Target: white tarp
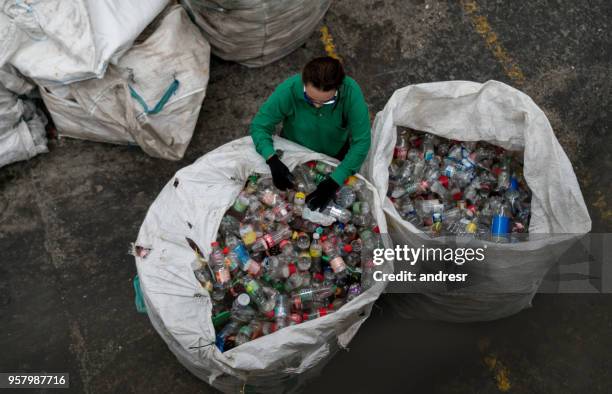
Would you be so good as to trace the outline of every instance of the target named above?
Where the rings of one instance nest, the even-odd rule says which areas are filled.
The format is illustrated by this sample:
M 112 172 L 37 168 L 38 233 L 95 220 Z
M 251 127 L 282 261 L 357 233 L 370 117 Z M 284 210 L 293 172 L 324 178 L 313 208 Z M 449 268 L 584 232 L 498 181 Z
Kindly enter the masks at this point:
M 168 4 L 168 0 L 143 0 L 133 1 L 111 0 L 61 0 L 27 1 L 0 0 L 0 31 L 3 37 L 0 46 L 0 65 L 9 62 L 17 68 L 26 76 L 37 80 L 38 84 L 48 85 L 69 83 L 86 79 L 102 77 L 108 64 L 114 62 L 130 47 L 132 43 L 145 28 L 164 8 Z
M 191 21 L 183 8 L 177 5 L 165 11 L 152 27 L 152 33 L 143 37 L 120 58 L 116 65 L 110 65 L 103 78 L 76 82 L 61 88 L 41 88 L 41 94 L 61 136 L 120 144 L 137 143 L 148 155 L 173 160 L 181 159 L 192 137 L 205 94 L 209 78 L 210 46 L 198 29 Z
M 269 174 L 269 168 L 255 150 L 250 137 L 245 137 L 224 145 L 208 153 L 191 165 L 177 172 L 164 188 L 150 208 L 139 233 L 136 245 L 152 248 L 147 258 L 136 257 L 136 264 L 144 297 L 151 322 L 181 363 L 194 374 L 224 392 L 238 392 L 246 386 L 255 386 L 258 392 L 296 391 L 307 376 L 317 372 L 340 347 L 346 347 L 360 326 L 369 315 L 374 302 L 384 289 L 384 282 L 379 282 L 337 311 L 324 317 L 286 328 L 222 353 L 215 347 L 215 332 L 211 319 L 211 301 L 208 294 L 196 279 L 193 272 L 194 254 L 184 237 L 192 238 L 203 250 L 205 254 L 210 252 L 210 243 L 215 240 L 221 219 L 242 189 L 251 172 Z M 275 137 L 275 147 L 284 151 L 283 160 L 290 169 L 301 163 L 312 160 L 323 160 L 335 164 L 339 163 L 322 154 L 316 153 L 289 141 Z M 383 212 L 375 189 L 368 183 L 371 196 L 372 211 L 382 233 L 387 232 Z M 383 272 L 390 272 L 393 263 L 386 263 L 381 266 Z
M 259 67 L 273 62 L 291 53 L 306 41 L 323 17 L 330 5 L 330 0 L 182 0 L 182 4 L 186 7 L 213 47 L 213 53 L 223 59 L 237 62 L 250 67 Z
M 45 127 L 47 121 L 43 113 L 38 110 L 33 102 L 25 97 L 21 98 L 17 96 L 24 96 L 32 90 L 33 86 L 23 79 L 15 69 L 8 64 L 0 68 L 0 167 L 15 162 L 29 159 L 38 154 L 48 152 Z
M 510 150 L 522 151 L 524 156 L 524 177 L 532 192 L 531 208 L 530 241 L 513 244 L 500 244 L 488 243 L 485 262 L 479 266 L 465 264 L 461 269 L 469 270 L 480 278 L 479 283 L 468 291 L 455 291 L 435 294 L 408 294 L 389 297 L 396 304 L 391 306 L 403 316 L 420 317 L 454 321 L 492 320 L 513 314 L 530 305 L 545 273 L 572 241 L 572 236 L 589 232 L 591 228 L 591 221 L 571 163 L 557 140 L 545 114 L 527 95 L 503 83 L 492 81 L 483 84 L 464 81 L 452 81 L 412 85 L 395 91 L 383 110 L 376 115 L 372 131 L 372 146 L 366 163 L 364 172 L 377 189 L 383 202 L 390 234 L 394 243 L 417 248 L 432 241 L 409 222 L 403 220 L 387 197 L 388 171 L 397 137 L 397 125 L 434 134 L 444 138 L 468 141 L 486 141 Z

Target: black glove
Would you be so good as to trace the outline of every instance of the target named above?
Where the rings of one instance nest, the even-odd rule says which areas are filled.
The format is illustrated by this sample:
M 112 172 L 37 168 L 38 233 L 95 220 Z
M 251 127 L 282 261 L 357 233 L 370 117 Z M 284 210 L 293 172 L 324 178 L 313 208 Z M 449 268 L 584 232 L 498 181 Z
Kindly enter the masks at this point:
M 315 191 L 308 195 L 305 202 L 311 210 L 319 210 L 324 209 L 335 195 L 336 191 L 338 190 L 339 186 L 330 176 L 321 181 Z
M 295 188 L 293 183 L 294 177 L 286 166 L 282 162 L 277 155 L 272 155 L 266 162 L 269 166 L 271 171 L 274 185 L 278 189 L 283 191 L 289 188 Z

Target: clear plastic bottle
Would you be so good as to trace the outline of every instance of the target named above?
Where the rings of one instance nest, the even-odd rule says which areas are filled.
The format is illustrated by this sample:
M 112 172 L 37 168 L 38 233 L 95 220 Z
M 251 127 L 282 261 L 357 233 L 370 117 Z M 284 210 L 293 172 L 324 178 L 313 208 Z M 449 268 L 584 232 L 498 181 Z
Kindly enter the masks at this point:
M 351 212 L 345 208 L 343 208 L 334 204 L 330 204 L 321 212 L 325 215 L 330 216 L 334 218 L 340 222 L 345 223 L 349 222 L 352 216 Z
M 263 188 L 265 189 L 260 189 L 257 194 L 258 197 L 261 202 L 269 207 L 272 207 L 282 200 L 281 196 L 277 193 L 271 188 Z
M 236 335 L 235 342 L 235 346 L 239 346 L 250 341 L 251 341 L 251 337 L 253 336 L 253 327 L 250 325 L 243 325 L 239 330 L 238 334 Z
M 428 134 L 424 136 L 423 147 L 423 157 L 425 161 L 429 161 L 433 159 L 434 155 L 434 151 L 433 136 L 429 134 Z
M 245 192 L 241 192 L 236 199 L 234 203 L 231 208 L 231 212 L 233 212 L 235 217 L 242 218 L 249 207 L 250 201 L 249 197 Z
M 334 167 L 321 161 L 317 161 L 315 166 L 315 170 L 319 173 L 325 175 L 331 173 L 334 169 Z
M 240 223 L 240 225 L 239 232 L 242 239 L 242 240 L 247 247 L 253 245 L 257 238 L 257 234 L 252 224 L 250 223 Z
M 256 317 L 257 313 L 250 305 L 250 297 L 245 293 L 241 293 L 233 302 L 231 309 L 231 319 L 239 322 L 245 325 Z
M 248 276 L 245 280 L 245 289 L 250 298 L 255 304 L 259 310 L 261 312 L 265 314 L 273 310 L 275 304 L 275 300 L 272 304 L 265 294 L 263 288 L 259 281 L 253 278 L 248 278 Z
M 251 275 L 256 276 L 260 274 L 262 270 L 261 264 L 256 261 L 252 259 L 249 253 L 244 244 L 238 243 L 233 246 L 231 250 L 234 252 L 238 259 L 239 264 L 242 271 L 249 273 Z
M 304 232 L 300 232 L 297 236 L 296 245 L 297 246 L 299 250 L 308 250 L 310 246 L 310 238 L 308 234 Z
M 214 276 L 215 281 L 219 287 L 223 289 L 228 289 L 231 278 L 230 273 L 225 264 L 225 257 L 222 251 L 219 246 L 219 242 L 212 242 L 211 245 L 212 249 L 209 258 L 209 264 Z
M 310 269 L 312 262 L 312 258 L 309 251 L 304 250 L 299 253 L 299 254 L 297 258 L 297 266 L 300 271 L 305 271 L 309 269 Z
M 292 210 L 290 205 L 283 201 L 279 201 L 272 209 L 272 213 L 274 214 L 274 221 L 281 222 L 285 223 L 292 219 Z
M 293 307 L 297 310 L 302 310 L 306 309 L 315 301 L 321 301 L 326 300 L 333 296 L 335 292 L 335 286 L 331 285 L 325 285 L 317 288 L 311 287 L 304 288 L 292 293 L 292 303 Z
M 343 208 L 347 208 L 351 206 L 355 202 L 356 198 L 356 194 L 352 187 L 345 185 L 344 184 L 336 193 L 334 202 L 339 206 Z
M 313 237 L 312 241 L 309 248 L 310 255 L 312 260 L 320 259 L 322 254 L 322 247 L 320 243 L 319 244 L 320 234 L 315 232 L 312 237 Z
M 285 226 L 280 229 L 271 233 L 264 234 L 261 238 L 257 239 L 255 243 L 252 246 L 251 250 L 254 252 L 261 252 L 266 250 L 278 244 L 282 240 L 290 238 L 292 233 L 290 227 Z
M 288 326 L 290 324 L 289 320 L 290 312 L 290 300 L 288 296 L 282 294 L 277 297 L 276 304 L 274 310 L 274 317 L 277 329 L 281 329 Z
M 393 155 L 393 159 L 401 161 L 406 160 L 406 158 L 409 146 L 407 138 L 407 134 L 405 130 L 402 130 L 398 136 L 396 144 L 394 148 Z
M 302 315 L 303 321 L 307 321 L 317 319 L 315 318 L 323 317 L 333 312 L 333 309 L 330 309 L 325 307 L 321 307 L 309 312 L 304 312 Z
M 329 264 L 339 280 L 346 278 L 347 274 L 347 266 L 344 260 L 336 250 L 333 250 L 327 255 L 329 259 Z
M 231 275 L 235 274 L 240 268 L 239 261 L 237 256 L 234 251 L 232 251 L 229 247 L 225 247 L 222 252 L 223 252 L 224 258 L 224 262 Z

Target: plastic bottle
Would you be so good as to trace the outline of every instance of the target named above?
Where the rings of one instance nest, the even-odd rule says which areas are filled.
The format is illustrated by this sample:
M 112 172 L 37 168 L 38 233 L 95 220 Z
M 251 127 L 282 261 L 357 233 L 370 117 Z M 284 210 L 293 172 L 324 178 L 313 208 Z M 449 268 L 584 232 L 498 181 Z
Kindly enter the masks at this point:
M 282 294 L 276 299 L 276 304 L 274 310 L 274 317 L 277 329 L 281 329 L 289 325 L 290 307 L 290 300 L 288 296 Z
M 327 255 L 329 259 L 329 264 L 336 275 L 337 279 L 344 279 L 347 275 L 346 271 L 347 267 L 344 260 L 336 250 L 333 250 Z
M 236 256 L 241 270 L 255 276 L 259 275 L 261 272 L 261 265 L 256 261 L 252 259 L 245 245 L 238 240 L 238 239 L 234 237 L 226 240 L 226 244 L 230 249 Z
M 343 223 L 347 223 L 351 219 L 352 215 L 350 211 L 334 204 L 329 204 L 322 213 L 325 215 L 330 216 Z
M 327 299 L 334 295 L 335 291 L 335 286 L 331 285 L 326 285 L 316 288 L 312 287 L 304 288 L 293 293 L 292 296 L 292 303 L 293 307 L 297 310 L 301 310 L 305 309 L 315 301 L 322 301 Z
M 357 283 L 352 283 L 349 287 L 347 294 L 347 301 L 350 301 L 360 295 L 362 291 L 361 286 L 361 285 Z
M 257 239 L 257 235 L 254 228 L 252 224 L 248 223 L 241 223 L 240 225 L 239 232 L 242 239 L 242 240 L 247 247 L 252 245 L 256 240 Z
M 226 342 L 229 337 L 233 335 L 237 334 L 242 324 L 236 321 L 235 321 L 231 321 L 225 325 L 221 331 L 217 334 L 216 339 L 216 345 L 220 351 L 224 351 L 226 347 Z
M 312 260 L 319 259 L 321 258 L 322 252 L 322 247 L 319 242 L 320 236 L 320 234 L 315 232 L 312 237 L 313 237 L 309 250 Z
M 264 188 L 266 189 L 259 190 L 257 194 L 258 197 L 261 202 L 266 205 L 270 207 L 272 207 L 282 200 L 281 196 L 275 192 L 272 188 Z
M 425 161 L 429 161 L 433 159 L 434 155 L 434 151 L 433 136 L 429 134 L 428 134 L 424 136 L 423 147 L 423 157 Z
M 250 202 L 250 200 L 248 196 L 245 192 L 241 192 L 236 199 L 230 211 L 231 212 L 233 212 L 234 216 L 238 217 L 239 218 L 243 217 L 249 206 Z
M 333 309 L 328 308 L 324 307 L 320 307 L 310 312 L 304 312 L 302 315 L 303 321 L 307 321 L 317 319 L 315 318 L 323 317 L 333 312 Z
M 491 240 L 494 242 L 508 242 L 509 238 L 511 217 L 511 208 L 507 202 L 502 202 L 495 211 L 492 218 L 491 227 Z
M 229 283 L 231 279 L 230 273 L 225 264 L 225 257 L 222 251 L 219 246 L 219 242 L 212 242 L 211 245 L 212 249 L 209 258 L 209 264 L 214 276 L 215 281 L 221 289 L 226 289 L 229 287 Z
M 345 185 L 337 190 L 335 197 L 335 201 L 337 205 L 343 208 L 347 208 L 351 206 L 355 202 L 356 198 L 356 194 L 352 187 Z
M 304 250 L 299 253 L 299 254 L 297 258 L 297 266 L 300 271 L 305 271 L 309 269 L 310 269 L 312 263 L 312 259 L 309 251 Z
M 274 214 L 274 221 L 281 222 L 285 223 L 289 221 L 292 217 L 291 206 L 284 201 L 280 201 L 276 203 L 272 209 L 272 213 Z
M 321 161 L 317 161 L 315 166 L 315 170 L 319 173 L 325 175 L 331 173 L 334 169 L 334 167 Z
M 232 275 L 236 273 L 240 268 L 239 260 L 235 252 L 230 249 L 229 247 L 225 247 L 222 251 L 224 256 L 224 262 L 226 267 L 230 273 L 230 275 Z
M 255 304 L 259 310 L 261 312 L 265 314 L 273 310 L 274 306 L 274 303 L 271 303 L 265 295 L 262 286 L 259 281 L 253 278 L 245 278 L 245 289 L 250 298 Z
M 266 250 L 278 244 L 281 240 L 290 238 L 292 233 L 289 227 L 285 226 L 278 230 L 271 233 L 268 233 L 255 241 L 251 248 L 253 252 L 261 252 Z
M 304 232 L 300 232 L 297 236 L 296 245 L 297 246 L 299 250 L 308 250 L 310 246 L 310 238 L 308 234 Z
M 396 144 L 394 148 L 393 155 L 394 160 L 402 160 L 400 161 L 406 160 L 406 158 L 409 146 L 407 139 L 407 134 L 404 129 L 398 136 Z
M 231 319 L 240 323 L 245 324 L 252 320 L 256 317 L 257 313 L 250 305 L 250 297 L 245 293 L 241 293 L 233 302 L 231 310 Z
M 250 341 L 253 334 L 253 327 L 250 325 L 245 325 L 240 328 L 240 329 L 235 339 L 235 346 L 239 346 Z

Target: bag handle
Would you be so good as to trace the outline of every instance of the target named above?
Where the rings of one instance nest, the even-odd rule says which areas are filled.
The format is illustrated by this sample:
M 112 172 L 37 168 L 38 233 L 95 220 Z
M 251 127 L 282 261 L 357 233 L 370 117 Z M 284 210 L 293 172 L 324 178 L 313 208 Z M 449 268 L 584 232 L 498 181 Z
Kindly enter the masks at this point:
M 179 86 L 179 81 L 175 78 L 166 90 L 163 96 L 151 110 L 149 108 L 145 101 L 135 90 L 131 85 L 128 85 L 132 98 L 139 102 L 143 109 L 146 114 L 153 115 L 158 113 L 163 110 L 164 107 L 169 100 L 171 96 L 175 94 Z

